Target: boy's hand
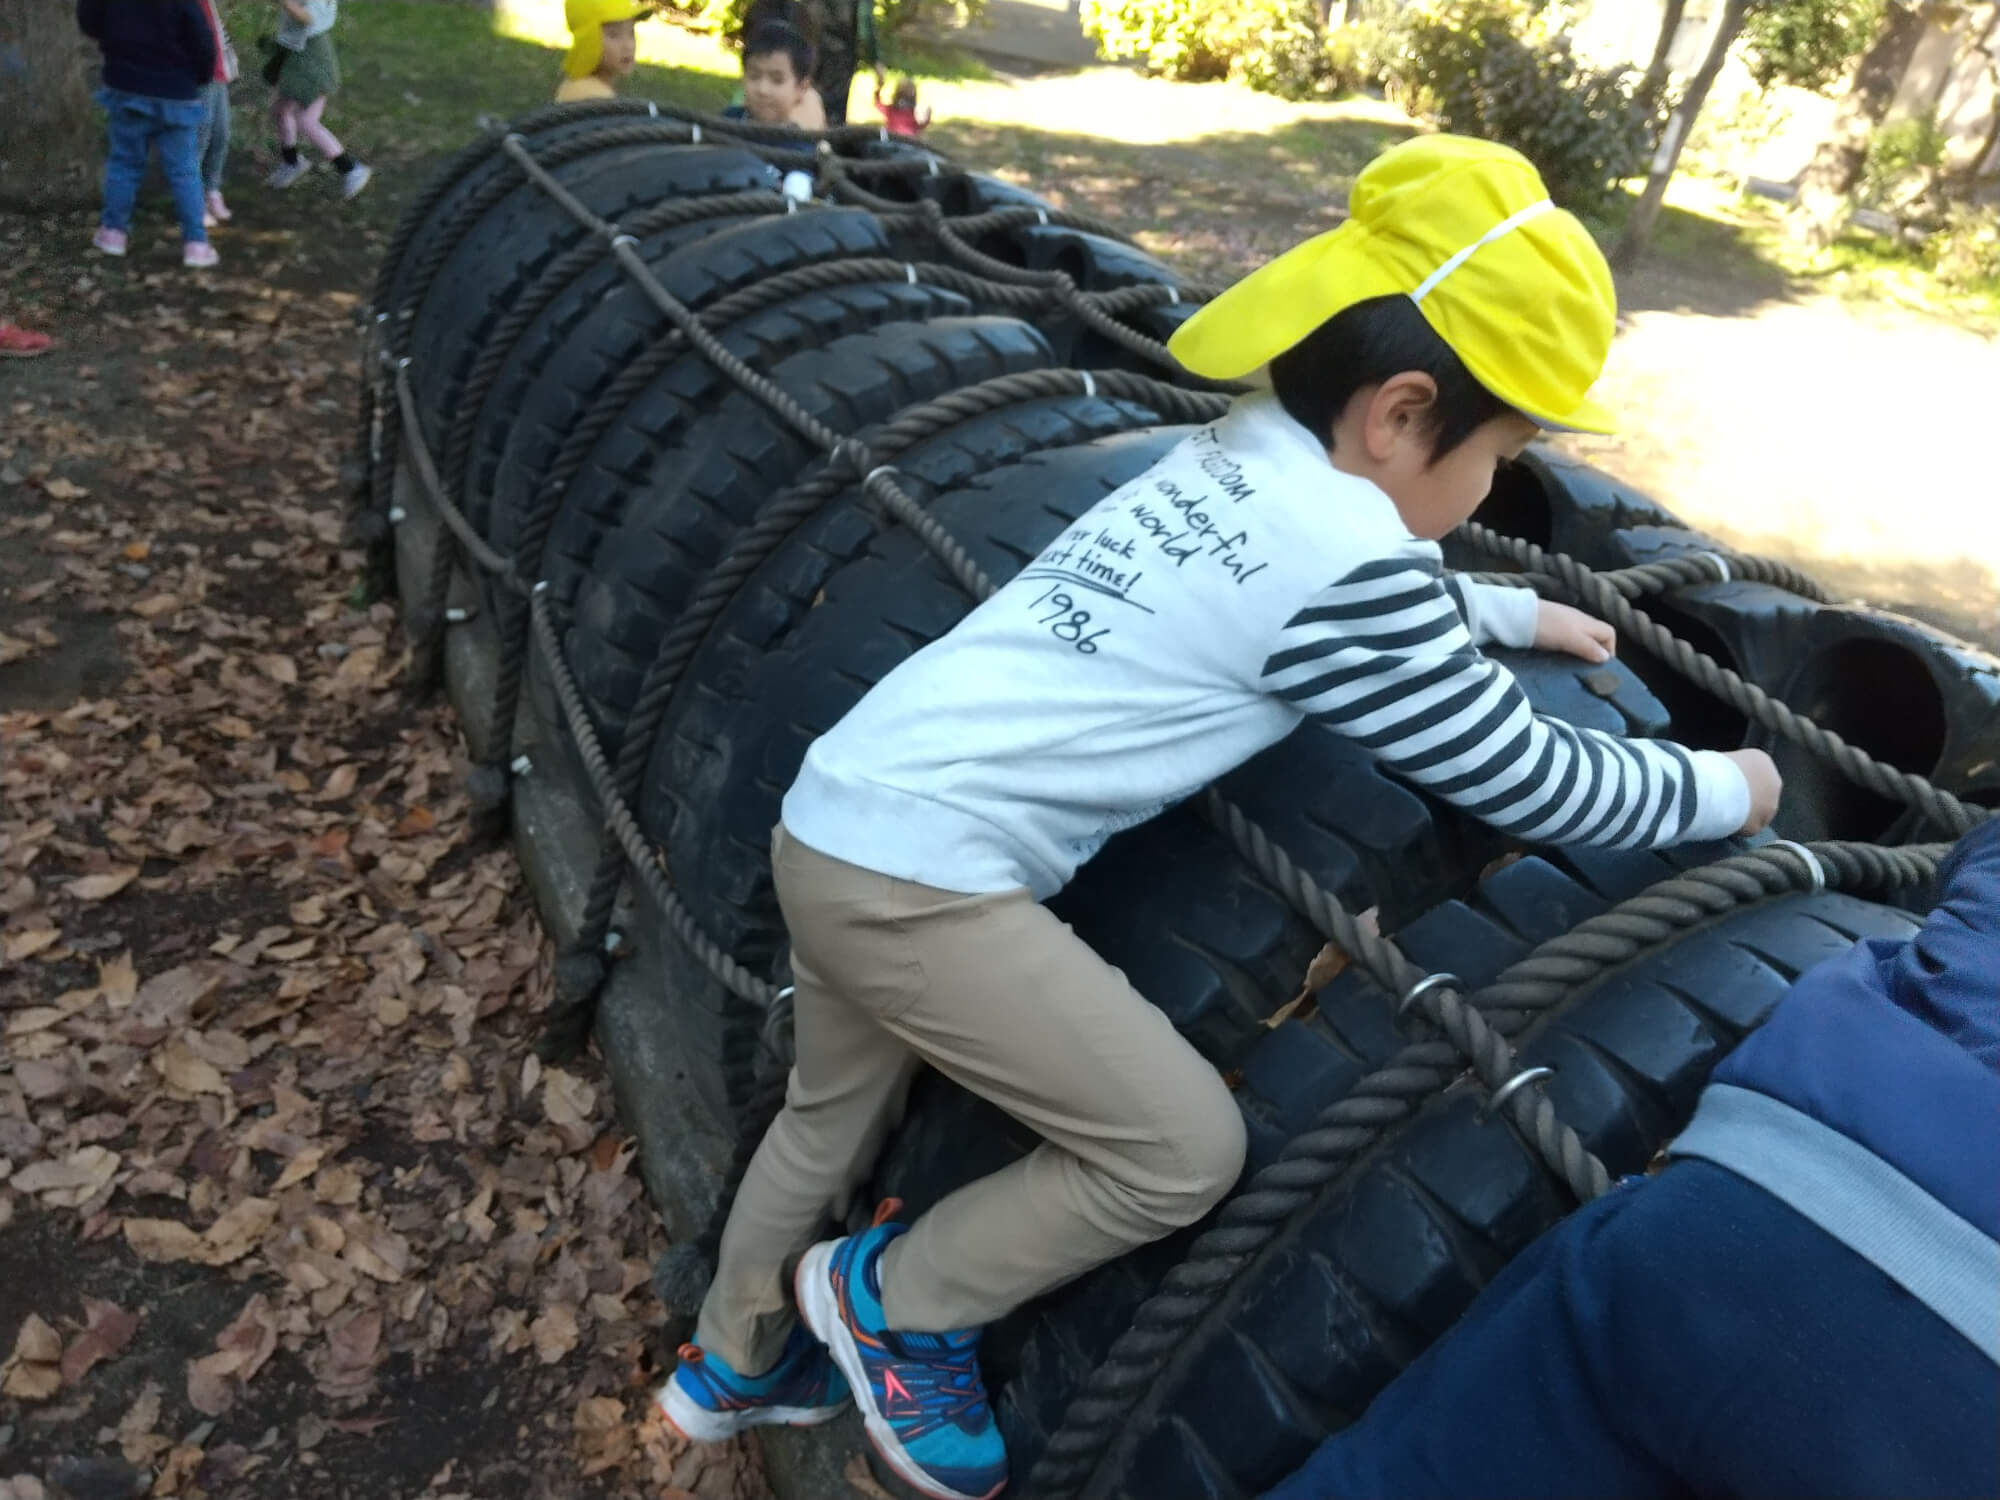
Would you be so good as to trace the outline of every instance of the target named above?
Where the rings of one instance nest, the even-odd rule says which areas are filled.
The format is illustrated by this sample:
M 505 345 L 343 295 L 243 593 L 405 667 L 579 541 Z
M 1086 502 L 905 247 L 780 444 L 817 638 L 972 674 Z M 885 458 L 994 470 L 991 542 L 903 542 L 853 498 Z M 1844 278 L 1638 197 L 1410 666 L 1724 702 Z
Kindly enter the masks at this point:
M 1538 606 L 1534 644 L 1537 649 L 1563 652 L 1593 663 L 1608 661 L 1615 652 L 1616 634 L 1611 625 L 1570 606 L 1543 599 Z
M 1770 823 L 1778 808 L 1782 792 L 1782 778 L 1770 756 L 1760 749 L 1740 749 L 1725 753 L 1744 775 L 1750 789 L 1750 812 L 1739 833 L 1749 835 L 1761 831 Z

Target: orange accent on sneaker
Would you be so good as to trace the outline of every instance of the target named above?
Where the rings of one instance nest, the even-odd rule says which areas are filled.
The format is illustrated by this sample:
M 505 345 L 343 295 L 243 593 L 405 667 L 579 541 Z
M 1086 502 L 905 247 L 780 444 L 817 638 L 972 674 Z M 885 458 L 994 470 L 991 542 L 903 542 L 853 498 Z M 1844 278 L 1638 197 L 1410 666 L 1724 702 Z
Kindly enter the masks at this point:
M 892 1399 L 899 1398 L 908 1403 L 914 1409 L 918 1404 L 914 1396 L 910 1393 L 892 1368 L 883 1370 L 885 1416 L 888 1402 Z
M 877 1227 L 896 1218 L 903 1208 L 903 1200 L 895 1197 L 888 1197 L 879 1201 L 873 1217 L 872 1226 Z
M 691 1342 L 682 1344 L 677 1351 L 677 1359 L 680 1363 L 691 1364 L 698 1364 L 704 1359 L 704 1352 L 698 1344 Z

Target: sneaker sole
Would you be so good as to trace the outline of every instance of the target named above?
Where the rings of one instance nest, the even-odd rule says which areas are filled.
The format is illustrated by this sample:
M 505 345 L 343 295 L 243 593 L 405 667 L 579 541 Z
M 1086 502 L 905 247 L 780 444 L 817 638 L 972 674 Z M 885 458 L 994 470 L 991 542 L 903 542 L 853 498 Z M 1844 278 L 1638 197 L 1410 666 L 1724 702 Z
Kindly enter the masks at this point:
M 845 1411 L 847 1403 L 809 1408 L 778 1406 L 746 1408 L 730 1412 L 718 1412 L 707 1409 L 689 1397 L 677 1383 L 669 1379 L 655 1394 L 655 1404 L 666 1423 L 683 1437 L 693 1442 L 712 1443 L 723 1441 L 759 1425 L 816 1426 L 835 1419 Z
M 889 1423 L 876 1407 L 866 1368 L 851 1332 L 834 1299 L 829 1268 L 835 1242 L 816 1243 L 802 1256 L 794 1275 L 795 1299 L 806 1326 L 825 1346 L 848 1381 L 853 1401 L 863 1417 L 865 1430 L 876 1451 L 904 1482 L 931 1500 L 992 1500 L 1006 1488 L 1005 1480 L 977 1496 L 943 1486 L 925 1472 L 898 1442 Z

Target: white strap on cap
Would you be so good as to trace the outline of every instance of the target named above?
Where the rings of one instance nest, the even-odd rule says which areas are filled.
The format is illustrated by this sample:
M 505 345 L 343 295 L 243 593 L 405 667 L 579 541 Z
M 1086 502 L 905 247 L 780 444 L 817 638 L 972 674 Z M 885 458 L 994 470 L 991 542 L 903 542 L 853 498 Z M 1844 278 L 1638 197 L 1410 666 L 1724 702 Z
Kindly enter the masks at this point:
M 1409 294 L 1412 301 L 1418 304 L 1440 283 L 1480 249 L 1554 208 L 1552 200 L 1545 198 L 1518 211 L 1496 224 L 1477 240 L 1458 251 L 1432 272 Z

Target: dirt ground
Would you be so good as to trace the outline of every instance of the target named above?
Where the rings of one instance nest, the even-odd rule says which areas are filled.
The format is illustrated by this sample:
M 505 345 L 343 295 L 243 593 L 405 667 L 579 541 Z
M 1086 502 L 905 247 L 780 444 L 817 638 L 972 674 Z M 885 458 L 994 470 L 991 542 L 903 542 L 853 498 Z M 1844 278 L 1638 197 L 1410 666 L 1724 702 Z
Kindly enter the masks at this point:
M 241 194 L 222 273 L 189 277 L 150 210 L 124 264 L 87 257 L 88 213 L 41 225 L 0 219 L 6 298 L 64 341 L 42 361 L 0 363 L 0 1301 L 0 1497 L 117 1500 L 129 1495 L 354 1497 L 685 1496 L 749 1500 L 763 1488 L 748 1452 L 686 1453 L 648 1415 L 663 1341 L 647 1275 L 662 1243 L 591 1057 L 544 1064 L 533 1050 L 550 991 L 549 954 L 508 851 L 470 842 L 449 711 L 408 693 L 393 607 L 357 593 L 362 557 L 342 547 L 342 458 L 355 434 L 355 312 L 392 206 L 324 231 L 336 208 L 322 178 L 280 203 Z

